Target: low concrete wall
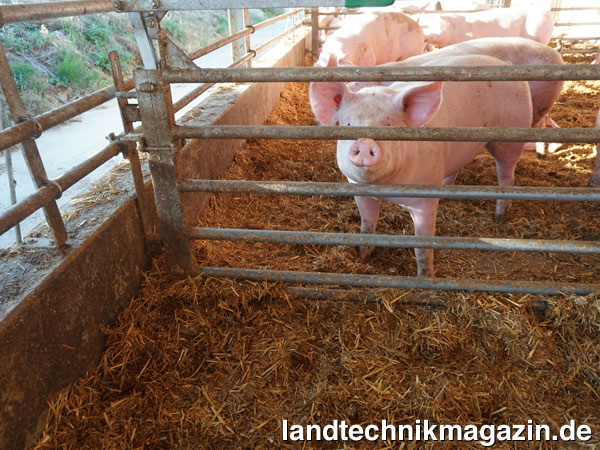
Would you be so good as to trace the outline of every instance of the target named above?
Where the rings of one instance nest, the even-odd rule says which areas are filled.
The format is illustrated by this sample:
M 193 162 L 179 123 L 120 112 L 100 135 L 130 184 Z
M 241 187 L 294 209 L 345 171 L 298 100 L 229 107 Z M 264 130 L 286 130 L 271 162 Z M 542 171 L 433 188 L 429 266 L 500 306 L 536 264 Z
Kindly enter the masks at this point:
M 84 213 L 85 219 L 68 222 L 71 246 L 65 250 L 25 252 L 0 262 L 1 283 L 0 295 L 9 307 L 0 314 L 0 449 L 22 449 L 32 444 L 38 437 L 45 422 L 48 402 L 67 386 L 79 378 L 100 359 L 106 341 L 101 328 L 114 324 L 119 313 L 138 292 L 144 270 L 151 260 L 135 201 L 131 197 L 131 184 L 127 178 L 125 193 L 109 205 L 95 205 Z M 216 121 L 221 124 L 263 124 L 279 99 L 284 83 L 270 83 L 250 86 L 217 116 Z M 245 142 L 238 141 L 190 141 L 185 149 L 185 164 L 179 168 L 183 177 L 217 177 L 231 162 L 234 154 Z M 303 38 L 280 53 L 277 65 L 303 65 L 307 40 Z M 186 200 L 185 210 L 191 223 L 198 217 L 205 203 L 205 196 L 190 195 Z M 97 226 L 107 215 L 109 219 Z M 81 231 L 87 227 L 87 234 Z

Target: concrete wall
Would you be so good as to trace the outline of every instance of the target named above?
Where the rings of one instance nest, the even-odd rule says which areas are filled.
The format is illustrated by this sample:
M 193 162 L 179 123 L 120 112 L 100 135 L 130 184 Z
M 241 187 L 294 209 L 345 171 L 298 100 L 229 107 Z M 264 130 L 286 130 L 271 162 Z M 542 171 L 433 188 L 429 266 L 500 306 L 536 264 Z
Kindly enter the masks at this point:
M 109 205 L 98 205 L 85 212 L 87 219 L 67 223 L 71 239 L 71 248 L 46 252 L 52 257 L 40 266 L 44 253 L 39 252 L 35 259 L 27 252 L 0 262 L 0 273 L 9 274 L 1 283 L 18 288 L 0 292 L 10 296 L 7 300 L 14 308 L 1 317 L 0 330 L 0 449 L 22 449 L 34 443 L 43 428 L 49 400 L 99 362 L 106 340 L 100 328 L 114 324 L 119 313 L 138 292 L 144 269 L 148 267 L 151 257 L 142 230 L 139 211 L 130 194 Z M 277 102 L 284 86 L 281 82 L 250 86 L 218 115 L 216 121 L 221 124 L 262 124 Z M 216 177 L 229 166 L 235 152 L 244 141 L 221 141 L 189 142 L 185 149 L 185 163 L 179 169 L 184 177 Z M 305 53 L 305 39 L 280 51 L 278 65 L 303 65 Z M 203 196 L 189 195 L 185 207 L 191 224 L 199 216 L 205 201 Z M 83 223 L 100 222 L 107 216 L 108 220 L 89 229 L 83 237 L 80 229 Z M 19 270 L 28 260 L 26 278 Z

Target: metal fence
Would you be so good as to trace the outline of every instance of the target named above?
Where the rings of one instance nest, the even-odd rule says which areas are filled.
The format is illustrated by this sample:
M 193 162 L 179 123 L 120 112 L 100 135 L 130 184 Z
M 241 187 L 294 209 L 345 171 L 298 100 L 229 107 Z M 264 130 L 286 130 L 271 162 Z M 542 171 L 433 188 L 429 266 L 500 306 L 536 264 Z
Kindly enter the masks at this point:
M 158 26 L 164 10 L 215 9 L 231 6 L 230 2 L 174 0 L 163 1 L 123 0 L 112 3 L 117 10 L 139 13 L 145 32 L 147 52 L 144 57 L 145 69 L 136 71 L 134 80 L 137 102 L 136 114 L 129 121 L 141 120 L 143 127 L 143 151 L 147 152 L 159 218 L 160 235 L 172 271 L 179 273 L 326 285 L 516 292 L 547 294 L 560 292 L 585 294 L 600 290 L 599 284 L 449 279 L 283 271 L 230 268 L 199 267 L 194 259 L 192 245 L 194 239 L 239 239 L 247 241 L 342 245 L 372 245 L 390 247 L 411 247 L 516 251 L 539 251 L 599 254 L 600 246 L 597 242 L 579 242 L 534 240 L 395 236 L 224 229 L 185 228 L 181 196 L 185 192 L 234 192 L 314 195 L 377 196 L 584 201 L 600 201 L 600 189 L 511 187 L 421 186 L 355 186 L 342 183 L 311 183 L 199 180 L 180 180 L 174 163 L 188 138 L 217 139 L 231 138 L 306 139 L 357 139 L 368 133 L 371 138 L 390 140 L 489 141 L 600 142 L 600 129 L 541 129 L 413 128 L 391 127 L 380 128 L 346 127 L 188 126 L 177 124 L 174 114 L 179 105 L 173 105 L 170 94 L 170 83 L 264 82 L 332 80 L 346 81 L 441 80 L 563 80 L 600 79 L 600 66 L 419 67 L 369 68 L 238 68 L 254 53 L 249 50 L 228 69 L 200 69 L 182 53 Z M 71 178 L 43 182 L 38 193 L 17 208 L 24 214 L 47 203 L 78 176 L 71 174 Z M 101 160 L 140 140 L 142 136 L 130 127 L 105 150 Z M 242 6 L 283 6 L 306 7 L 314 6 L 305 1 L 286 2 L 249 0 Z M 20 132 L 31 138 L 46 125 L 37 118 L 22 122 Z M 0 218 L 0 231 L 4 232 L 19 216 L 16 210 Z M 314 46 L 319 12 L 314 7 L 311 12 Z M 161 60 L 159 69 L 153 50 L 152 40 L 158 41 Z M 251 32 L 244 30 L 220 42 L 224 45 Z M 129 80 L 122 80 L 116 84 L 118 92 L 125 91 Z M 341 6 L 339 1 L 319 2 L 325 6 Z M 119 94 L 124 106 L 131 94 Z M 10 138 L 0 135 L 0 146 Z
M 0 41 L 0 81 L 9 113 L 14 125 L 0 131 L 0 151 L 4 151 L 7 159 L 7 172 L 11 177 L 10 148 L 20 143 L 37 191 L 19 202 L 13 201 L 13 206 L 0 214 L 0 235 L 6 232 L 39 209 L 43 210 L 57 247 L 67 243 L 67 230 L 56 201 L 68 189 L 115 156 L 122 154 L 129 160 L 146 235 L 152 234 L 148 216 L 149 202 L 143 186 L 143 177 L 135 138 L 124 142 L 111 135 L 111 143 L 96 154 L 55 179 L 49 179 L 35 141 L 45 131 L 117 97 L 126 134 L 136 134 L 132 124 L 140 120 L 136 103 L 130 104 L 129 99 L 136 99 L 133 78 L 124 78 L 120 68 L 117 53 L 111 53 L 110 61 L 115 85 L 97 91 L 70 103 L 34 117 L 27 113 L 11 71 L 3 46 Z M 156 54 L 153 42 L 161 35 L 161 57 L 175 68 L 180 64 L 193 65 L 193 60 L 231 43 L 242 43 L 233 48 L 233 62 L 230 67 L 250 66 L 252 59 L 271 44 L 283 38 L 303 25 L 303 20 L 299 16 L 304 10 L 293 10 L 254 25 L 250 25 L 248 10 L 230 10 L 230 19 L 235 31 L 228 37 L 221 39 L 187 55 L 176 46 L 160 26 L 160 21 L 165 13 L 149 5 L 149 11 L 129 13 L 145 68 L 157 68 L 159 59 Z M 123 6 L 118 0 L 86 0 L 63 2 L 0 6 L 0 24 L 34 21 L 88 14 L 99 14 L 122 10 Z M 295 22 L 293 26 L 256 48 L 250 48 L 249 38 L 251 34 L 276 22 L 291 19 Z M 174 104 L 173 111 L 179 111 L 209 89 L 214 84 L 202 84 Z M 20 233 L 17 227 L 18 238 L 20 242 Z

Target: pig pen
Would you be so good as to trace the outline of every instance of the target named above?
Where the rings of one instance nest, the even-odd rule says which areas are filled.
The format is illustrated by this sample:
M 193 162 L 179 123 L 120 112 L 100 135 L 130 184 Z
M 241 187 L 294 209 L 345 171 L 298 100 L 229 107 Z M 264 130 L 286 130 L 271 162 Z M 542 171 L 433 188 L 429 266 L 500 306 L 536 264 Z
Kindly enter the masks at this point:
M 121 314 L 117 326 L 107 330 L 108 346 L 100 364 L 51 403 L 45 430 L 35 448 L 188 448 L 373 448 L 370 442 L 283 442 L 282 418 L 298 424 L 329 424 L 335 419 L 363 425 L 374 423 L 414 424 L 419 419 L 441 424 L 548 424 L 554 432 L 571 420 L 591 426 L 593 438 L 585 443 L 548 442 L 518 443 L 517 448 L 597 448 L 600 443 L 600 323 L 599 294 L 584 297 L 573 295 L 543 297 L 530 295 L 386 290 L 360 297 L 340 294 L 332 301 L 307 300 L 280 284 L 199 277 L 179 279 L 170 274 L 164 259 L 159 256 L 146 276 L 141 292 Z M 441 200 L 436 235 L 550 239 L 599 240 L 598 204 L 514 201 L 509 222 L 500 225 L 493 222 L 494 201 L 466 200 Z M 413 275 L 416 269 L 412 249 L 377 248 L 370 260 L 359 262 L 355 247 L 210 241 L 198 241 L 195 246 L 196 258 L 205 265 L 311 271 Z M 345 197 L 212 194 L 199 226 L 349 232 L 359 232 L 360 219 L 353 199 Z M 588 282 L 600 279 L 599 256 L 562 254 L 437 250 L 435 263 L 438 276 L 451 277 Z M 335 142 L 260 140 L 248 142 L 222 179 L 314 181 L 345 181 L 335 164 Z M 585 187 L 593 166 L 594 146 L 565 144 L 543 160 L 528 151 L 517 165 L 516 185 Z M 562 127 L 593 127 L 599 105 L 600 82 L 567 82 L 550 116 Z M 307 97 L 307 84 L 289 83 L 268 125 L 314 125 Z M 457 178 L 457 185 L 496 185 L 493 159 L 483 151 Z M 378 233 L 412 234 L 411 217 L 396 205 L 383 204 Z M 401 448 L 482 448 L 478 442 L 408 442 Z M 588 62 L 593 58 L 579 55 L 564 58 L 570 63 Z M 398 442 L 377 442 L 377 448 L 398 448 Z M 494 448 L 515 448 L 516 442 L 502 442 Z

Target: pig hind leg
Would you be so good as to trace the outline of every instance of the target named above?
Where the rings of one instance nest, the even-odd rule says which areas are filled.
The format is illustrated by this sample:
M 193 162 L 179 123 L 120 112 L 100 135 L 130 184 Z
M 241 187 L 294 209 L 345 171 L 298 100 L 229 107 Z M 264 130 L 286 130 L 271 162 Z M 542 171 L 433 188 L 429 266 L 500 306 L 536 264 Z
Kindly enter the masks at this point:
M 491 155 L 495 158 L 499 186 L 514 186 L 514 173 L 517 162 L 523 150 L 524 143 L 504 142 L 491 142 L 486 146 Z M 510 200 L 498 199 L 494 216 L 496 223 L 501 223 L 507 220 L 510 207 Z
M 361 233 L 366 234 L 374 234 L 375 232 L 379 216 L 381 200 L 371 197 L 356 196 L 355 201 L 359 210 L 361 218 Z M 361 259 L 367 259 L 374 250 L 374 246 L 359 246 L 359 255 Z

